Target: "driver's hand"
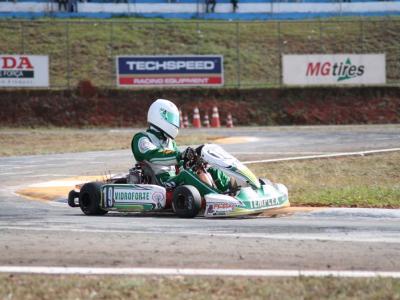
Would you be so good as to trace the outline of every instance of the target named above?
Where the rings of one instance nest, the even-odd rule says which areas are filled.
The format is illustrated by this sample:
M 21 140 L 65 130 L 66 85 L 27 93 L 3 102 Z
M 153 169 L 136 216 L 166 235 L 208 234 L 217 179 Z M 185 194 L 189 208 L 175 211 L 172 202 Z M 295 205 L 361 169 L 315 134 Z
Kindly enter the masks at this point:
M 184 152 L 181 155 L 181 159 L 185 161 L 189 161 L 194 159 L 195 155 L 195 153 L 196 153 L 194 149 L 190 147 L 189 147 L 187 148 L 186 148 Z

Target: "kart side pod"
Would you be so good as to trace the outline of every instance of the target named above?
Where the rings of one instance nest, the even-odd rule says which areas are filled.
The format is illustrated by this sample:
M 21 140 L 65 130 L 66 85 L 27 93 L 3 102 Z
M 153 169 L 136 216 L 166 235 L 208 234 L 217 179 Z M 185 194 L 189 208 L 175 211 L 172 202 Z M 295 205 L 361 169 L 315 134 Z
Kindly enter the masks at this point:
M 226 216 L 233 212 L 237 206 L 240 206 L 241 204 L 239 201 L 232 197 L 227 195 L 219 194 L 206 194 L 204 197 L 206 201 L 206 205 L 205 209 L 204 214 L 205 217 L 209 217 Z
M 126 184 L 104 184 L 97 182 L 90 182 L 83 185 L 78 193 L 77 191 L 71 190 L 68 196 L 68 203 L 71 207 L 75 207 L 79 206 L 86 215 L 101 215 L 106 213 L 109 211 L 151 211 L 165 208 L 166 204 L 166 191 L 164 187 L 156 185 Z M 78 204 L 76 201 L 78 198 Z
M 157 185 L 141 184 L 106 184 L 101 187 L 102 199 L 102 207 L 108 210 L 131 211 L 150 211 L 159 209 L 163 209 L 166 205 L 166 188 Z

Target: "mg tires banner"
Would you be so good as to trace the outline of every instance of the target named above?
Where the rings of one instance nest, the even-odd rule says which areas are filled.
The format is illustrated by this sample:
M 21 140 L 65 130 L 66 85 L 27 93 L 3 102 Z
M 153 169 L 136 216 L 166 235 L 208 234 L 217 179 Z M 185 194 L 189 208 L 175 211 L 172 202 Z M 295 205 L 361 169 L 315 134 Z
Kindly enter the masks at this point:
M 0 87 L 49 87 L 49 61 L 48 56 L 30 55 L 0 55 Z
M 223 57 L 211 55 L 189 55 L 177 56 L 118 56 L 116 59 L 117 81 L 117 85 L 121 87 L 140 86 L 220 86 L 224 84 L 223 71 Z
M 374 85 L 386 83 L 386 75 L 385 54 L 334 54 L 330 55 L 282 55 L 283 83 L 286 85 Z

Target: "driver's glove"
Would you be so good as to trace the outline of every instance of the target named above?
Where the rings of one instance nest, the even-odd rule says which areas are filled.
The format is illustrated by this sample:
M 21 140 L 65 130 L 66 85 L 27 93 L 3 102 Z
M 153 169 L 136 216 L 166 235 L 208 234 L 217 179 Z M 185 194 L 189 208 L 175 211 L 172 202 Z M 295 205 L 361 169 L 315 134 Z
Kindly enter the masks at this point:
M 196 153 L 194 149 L 190 147 L 189 147 L 185 149 L 184 152 L 181 153 L 181 160 L 185 161 L 189 161 L 193 159 L 195 157 Z

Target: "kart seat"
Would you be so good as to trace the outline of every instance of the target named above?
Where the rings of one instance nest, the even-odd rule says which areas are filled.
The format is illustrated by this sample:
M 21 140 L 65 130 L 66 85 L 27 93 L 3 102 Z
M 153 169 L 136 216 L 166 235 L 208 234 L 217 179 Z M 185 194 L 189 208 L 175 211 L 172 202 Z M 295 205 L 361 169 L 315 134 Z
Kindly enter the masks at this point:
M 156 176 L 150 165 L 147 161 L 143 161 L 139 163 L 139 164 L 143 172 L 143 176 L 149 180 L 148 184 L 162 185 L 161 183 Z

